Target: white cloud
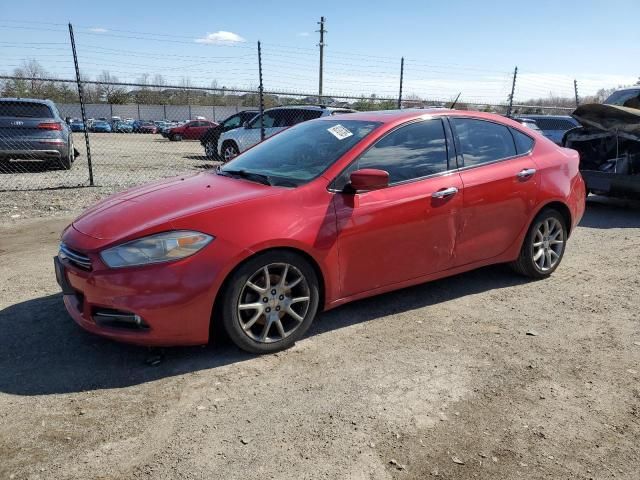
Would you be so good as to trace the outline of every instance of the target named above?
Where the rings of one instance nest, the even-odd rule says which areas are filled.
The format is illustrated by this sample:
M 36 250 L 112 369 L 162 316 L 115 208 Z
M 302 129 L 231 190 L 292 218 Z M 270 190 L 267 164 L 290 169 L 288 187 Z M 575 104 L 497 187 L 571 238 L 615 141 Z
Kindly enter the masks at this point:
M 91 27 L 93 28 L 89 28 L 89 31 L 97 33 L 104 33 L 108 32 L 108 29 L 100 27 Z
M 297 35 L 297 36 L 302 37 L 307 37 L 311 34 L 308 32 L 299 32 Z
M 222 44 L 239 43 L 247 41 L 242 37 L 236 33 L 225 31 L 219 31 L 212 33 L 208 33 L 203 37 L 193 40 L 197 43 L 208 44 Z

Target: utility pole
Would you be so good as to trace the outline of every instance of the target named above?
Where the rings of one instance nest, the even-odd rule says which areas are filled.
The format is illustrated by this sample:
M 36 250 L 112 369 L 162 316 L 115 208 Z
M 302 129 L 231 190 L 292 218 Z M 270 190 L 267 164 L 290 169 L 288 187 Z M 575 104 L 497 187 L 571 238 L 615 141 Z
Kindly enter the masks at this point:
M 404 62 L 404 57 L 401 57 L 400 78 L 399 94 L 398 101 L 398 109 L 402 109 L 402 102 L 403 82 Z
M 507 112 L 507 117 L 511 116 L 514 98 L 516 81 L 517 77 L 518 67 L 516 66 L 514 71 L 513 78 L 512 88 L 511 93 L 509 97 L 509 104 Z
M 324 27 L 326 17 L 322 16 L 320 22 L 317 23 L 320 25 L 320 29 L 318 32 L 320 33 L 319 52 L 320 53 L 319 60 L 319 82 L 318 97 L 319 103 L 323 103 L 323 98 L 322 100 L 323 92 L 323 63 L 324 45 L 325 47 L 324 39 L 324 35 L 326 31 Z
M 577 81 L 578 80 L 574 79 L 574 87 L 575 97 L 576 109 L 579 105 L 579 101 L 578 86 Z
M 90 186 L 94 186 L 94 182 L 90 146 L 87 123 L 86 113 L 84 99 L 82 82 L 81 80 L 78 62 L 75 42 L 72 24 L 70 22 L 68 25 L 76 75 L 76 77 L 82 117 L 84 134 L 87 156 L 89 175 L 89 182 Z

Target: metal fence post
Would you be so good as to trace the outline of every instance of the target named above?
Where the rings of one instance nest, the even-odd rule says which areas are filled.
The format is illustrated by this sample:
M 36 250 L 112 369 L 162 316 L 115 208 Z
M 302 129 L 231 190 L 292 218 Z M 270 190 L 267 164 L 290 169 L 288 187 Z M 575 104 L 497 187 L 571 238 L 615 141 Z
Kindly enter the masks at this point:
M 579 105 L 579 101 L 578 86 L 577 81 L 578 80 L 574 79 L 574 89 L 575 97 L 576 109 Z
M 399 93 L 398 100 L 398 109 L 402 109 L 402 103 L 403 83 L 404 62 L 404 57 L 401 58 L 400 77 Z
M 261 48 L 261 43 L 262 42 L 258 41 L 258 56 L 259 78 L 259 104 L 260 126 L 260 131 L 261 141 L 265 140 L 264 115 L 264 95 L 263 82 L 262 71 Z
M 514 70 L 512 86 L 511 93 L 509 97 L 509 104 L 506 117 L 510 117 L 511 116 L 514 98 L 516 81 L 517 77 L 518 67 L 516 66 Z
M 86 149 L 89 174 L 89 182 L 90 186 L 94 186 L 94 182 L 92 164 L 89 136 L 88 134 L 86 113 L 83 93 L 83 89 L 80 75 L 76 49 L 72 23 L 68 24 L 73 56 L 76 75 L 76 79 L 81 110 Z

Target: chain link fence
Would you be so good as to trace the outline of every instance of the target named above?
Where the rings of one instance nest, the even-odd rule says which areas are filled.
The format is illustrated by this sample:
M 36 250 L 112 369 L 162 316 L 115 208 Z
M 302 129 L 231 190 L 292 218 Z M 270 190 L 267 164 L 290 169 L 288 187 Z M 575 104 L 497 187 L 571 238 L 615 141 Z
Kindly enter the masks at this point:
M 298 47 L 235 45 L 227 56 L 184 54 L 184 46 L 176 54 L 164 43 L 194 43 L 147 34 L 105 33 L 132 46 L 129 50 L 105 47 L 94 41 L 99 32 L 79 31 L 76 46 L 72 28 L 59 25 L 51 28 L 52 42 L 3 42 L 5 72 L 0 71 L 0 122 L 0 191 L 21 191 L 90 186 L 108 186 L 116 190 L 162 178 L 213 167 L 287 127 L 322 116 L 355 111 L 443 107 L 488 111 L 506 115 L 541 114 L 568 115 L 578 102 L 577 83 L 562 76 L 552 83 L 527 72 L 497 72 L 489 68 L 434 65 L 410 59 L 397 60 L 340 53 L 324 58 L 323 95 L 312 94 L 317 77 L 316 54 Z M 222 86 L 216 77 L 237 83 L 232 87 Z M 149 44 L 160 46 L 167 51 L 149 51 Z M 544 91 L 560 92 L 554 97 L 543 98 Z M 153 69 L 154 74 L 139 69 Z

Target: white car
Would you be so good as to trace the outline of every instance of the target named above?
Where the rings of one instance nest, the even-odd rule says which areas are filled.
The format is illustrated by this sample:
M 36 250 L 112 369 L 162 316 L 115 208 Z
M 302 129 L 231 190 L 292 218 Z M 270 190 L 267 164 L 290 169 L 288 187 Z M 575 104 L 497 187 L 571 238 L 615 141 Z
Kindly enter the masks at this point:
M 352 109 L 331 107 L 319 105 L 305 105 L 303 106 L 296 106 L 276 107 L 265 110 L 263 123 L 265 134 L 265 139 L 289 127 L 302 122 L 325 116 L 348 113 L 354 113 Z M 261 141 L 261 129 L 260 114 L 256 116 L 242 127 L 227 131 L 222 134 L 218 143 L 218 149 L 220 157 L 225 163 Z

